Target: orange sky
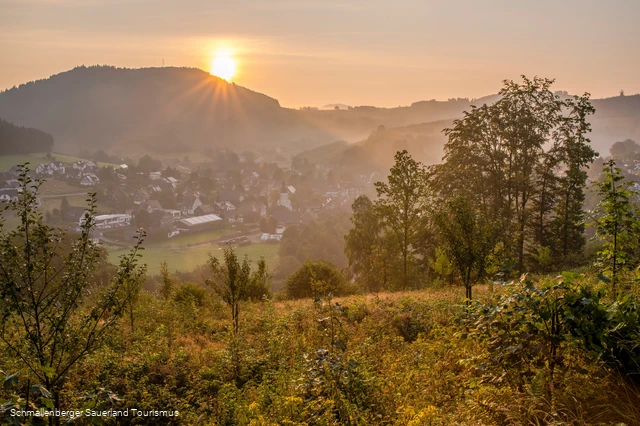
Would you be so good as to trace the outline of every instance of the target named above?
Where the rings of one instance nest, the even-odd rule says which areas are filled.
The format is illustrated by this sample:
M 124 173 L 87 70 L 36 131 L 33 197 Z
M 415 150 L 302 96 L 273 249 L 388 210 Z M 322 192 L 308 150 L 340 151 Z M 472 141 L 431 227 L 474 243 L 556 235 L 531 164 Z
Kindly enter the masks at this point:
M 320 106 L 330 103 L 387 106 L 406 105 L 418 100 L 458 97 L 478 97 L 498 91 L 504 78 L 516 78 L 523 74 L 557 78 L 556 88 L 578 93 L 589 91 L 595 97 L 615 96 L 623 88 L 627 94 L 640 93 L 640 49 L 636 46 L 640 36 L 640 2 L 632 0 L 597 1 L 593 0 L 537 1 L 501 1 L 353 0 L 237 0 L 233 1 L 189 0 L 0 0 L 0 90 L 82 65 L 106 64 L 124 67 L 144 67 L 165 65 L 198 67 L 209 70 L 213 53 L 220 47 L 233 48 L 239 66 L 234 82 L 279 99 L 283 106 Z

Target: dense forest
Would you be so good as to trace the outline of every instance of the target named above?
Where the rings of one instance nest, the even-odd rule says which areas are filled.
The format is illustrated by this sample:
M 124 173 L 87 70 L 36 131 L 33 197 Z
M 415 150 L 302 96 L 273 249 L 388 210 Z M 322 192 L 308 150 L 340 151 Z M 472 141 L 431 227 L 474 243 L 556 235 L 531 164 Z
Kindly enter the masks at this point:
M 361 196 L 354 201 L 350 225 L 340 216 L 290 228 L 281 248 L 282 264 L 273 272 L 262 259 L 241 258 L 229 247 L 221 260 L 213 257 L 198 270 L 204 280 L 199 284 L 170 273 L 165 263 L 158 277 L 148 277 L 139 257 L 146 235 L 140 229 L 137 244 L 114 265 L 105 262 L 103 249 L 91 239 L 96 198 L 92 195 L 78 236 L 45 225 L 36 208 L 37 191 L 24 190 L 21 200 L 8 205 L 22 221 L 15 231 L 0 226 L 0 338 L 3 379 L 1 414 L 6 424 L 39 424 L 33 413 L 49 413 L 46 422 L 53 425 L 73 418 L 80 424 L 353 425 L 419 425 L 638 424 L 640 411 L 640 291 L 637 284 L 640 261 L 640 215 L 635 188 L 612 157 L 592 185 L 599 201 L 591 212 L 584 209 L 588 181 L 587 167 L 597 155 L 590 145 L 588 116 L 595 112 L 588 96 L 560 97 L 551 90 L 552 80 L 523 78 L 522 82 L 505 81 L 499 102 L 470 109 L 447 129 L 443 164 L 427 168 L 404 150 L 397 151 L 387 179 L 376 183 L 377 199 Z M 334 257 L 337 234 L 346 240 L 345 257 Z M 286 277 L 282 291 L 275 291 L 270 284 L 275 273 Z M 636 151 L 636 143 L 621 142 L 615 152 Z M 25 169 L 20 179 L 25 189 L 35 186 Z M 593 230 L 592 250 L 587 250 L 586 228 Z
M 52 152 L 54 141 L 52 135 L 37 129 L 17 126 L 1 118 L 0 119 L 0 155 L 7 155 L 37 153 Z

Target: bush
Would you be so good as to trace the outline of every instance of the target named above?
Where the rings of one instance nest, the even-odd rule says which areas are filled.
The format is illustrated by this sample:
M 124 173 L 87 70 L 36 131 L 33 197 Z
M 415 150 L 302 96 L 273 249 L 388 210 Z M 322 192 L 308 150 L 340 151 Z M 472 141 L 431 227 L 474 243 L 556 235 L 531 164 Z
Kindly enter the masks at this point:
M 183 304 L 191 304 L 198 307 L 202 307 L 205 306 L 208 300 L 208 294 L 206 289 L 199 285 L 192 282 L 185 282 L 180 285 L 176 290 L 173 298 L 175 302 Z
M 334 295 L 339 295 L 343 293 L 346 285 L 345 280 L 341 273 L 332 263 L 325 261 L 313 261 L 309 260 L 304 263 L 290 276 L 286 279 L 286 291 L 289 297 L 295 298 L 316 297 L 330 293 Z

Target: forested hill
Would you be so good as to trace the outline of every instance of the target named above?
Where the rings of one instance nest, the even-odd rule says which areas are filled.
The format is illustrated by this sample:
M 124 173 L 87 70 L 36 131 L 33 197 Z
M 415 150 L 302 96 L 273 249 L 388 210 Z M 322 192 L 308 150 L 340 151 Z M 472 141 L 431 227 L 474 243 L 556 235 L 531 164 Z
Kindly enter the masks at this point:
M 49 132 L 57 139 L 57 149 L 71 153 L 86 149 L 100 149 L 134 155 L 148 152 L 183 153 L 188 150 L 202 151 L 222 147 L 243 148 L 253 144 L 285 146 L 289 144 L 315 145 L 335 140 L 334 136 L 305 122 L 298 111 L 282 108 L 277 100 L 213 76 L 199 69 L 166 67 L 162 68 L 126 69 L 104 66 L 85 67 L 81 66 L 40 81 L 27 83 L 0 93 L 0 115 L 16 123 L 40 128 Z
M 17 126 L 10 122 L 0 118 L 0 155 L 17 154 L 23 154 L 47 152 L 51 152 L 53 147 L 54 141 L 52 135 L 37 129 Z

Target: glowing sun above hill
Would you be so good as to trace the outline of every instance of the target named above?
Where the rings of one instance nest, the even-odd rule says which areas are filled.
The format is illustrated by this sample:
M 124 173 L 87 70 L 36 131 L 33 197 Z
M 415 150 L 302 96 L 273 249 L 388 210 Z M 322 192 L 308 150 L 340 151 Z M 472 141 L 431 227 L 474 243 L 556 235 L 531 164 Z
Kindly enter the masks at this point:
M 233 56 L 233 51 L 229 49 L 224 49 L 216 52 L 216 53 L 212 60 L 211 64 L 211 68 L 210 72 L 214 75 L 223 79 L 230 82 L 236 74 L 237 63 Z

